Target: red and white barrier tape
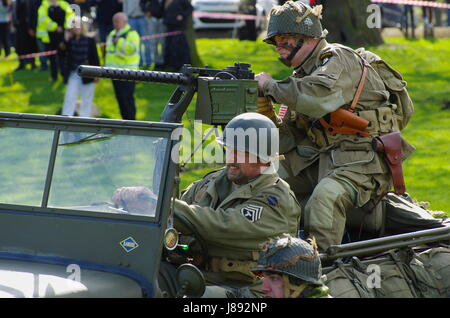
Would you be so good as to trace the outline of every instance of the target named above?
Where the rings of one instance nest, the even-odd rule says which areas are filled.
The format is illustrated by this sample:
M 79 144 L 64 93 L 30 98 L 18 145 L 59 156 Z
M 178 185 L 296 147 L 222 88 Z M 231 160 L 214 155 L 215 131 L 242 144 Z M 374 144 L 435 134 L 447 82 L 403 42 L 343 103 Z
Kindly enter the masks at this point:
M 155 38 L 166 37 L 172 36 L 176 35 L 181 34 L 184 32 L 182 31 L 175 31 L 171 32 L 161 33 L 157 34 L 149 35 L 141 37 L 141 40 L 146 40 Z
M 220 19 L 241 20 L 254 20 L 258 19 L 258 16 L 254 15 L 240 14 L 227 13 L 215 12 L 203 12 L 197 11 L 199 12 L 193 12 L 193 17 L 196 18 L 213 18 Z M 262 17 L 260 18 L 264 18 L 266 17 Z
M 8 57 L 0 58 L 0 61 L 8 60 L 25 59 L 33 58 L 43 56 L 48 56 L 57 54 L 57 50 L 50 50 L 52 51 L 48 51 L 36 53 L 32 53 L 15 57 Z M 141 37 L 140 40 L 145 40 L 163 37 L 167 37 L 177 35 L 183 33 L 183 31 L 172 31 L 174 32 L 169 32 L 150 35 Z M 103 46 L 107 43 L 101 42 L 103 43 L 98 43 L 98 45 Z
M 450 9 L 450 4 L 440 3 L 432 1 L 427 1 L 407 0 L 370 0 L 374 3 L 398 4 L 405 5 L 409 5 L 425 7 L 441 8 L 446 9 Z

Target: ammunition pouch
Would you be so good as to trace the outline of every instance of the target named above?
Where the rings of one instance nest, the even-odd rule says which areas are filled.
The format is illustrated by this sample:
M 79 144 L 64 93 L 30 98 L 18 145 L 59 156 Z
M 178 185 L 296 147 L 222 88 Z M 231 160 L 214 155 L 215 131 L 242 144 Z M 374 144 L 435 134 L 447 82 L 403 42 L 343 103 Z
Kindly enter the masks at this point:
M 273 118 L 275 117 L 275 113 L 274 108 L 271 101 L 269 97 L 258 97 L 257 100 L 257 109 L 258 113 L 268 117 L 269 118 Z
M 383 152 L 388 166 L 390 170 L 394 186 L 395 194 L 403 195 L 406 191 L 405 186 L 402 167 L 402 142 L 401 137 L 399 132 L 391 132 L 393 133 L 386 134 L 376 137 L 372 141 L 372 145 L 374 150 L 378 152 Z
M 376 294 L 374 289 L 369 287 L 367 283 L 369 280 L 369 276 L 365 269 L 361 267 L 356 257 L 353 257 L 351 265 L 345 265 L 340 261 L 334 262 L 334 268 L 330 272 L 326 273 L 326 278 L 325 285 L 330 289 L 330 295 L 334 298 L 375 298 Z
M 325 284 L 330 290 L 330 294 L 335 298 L 446 298 L 450 293 L 450 269 L 448 265 L 450 260 L 450 247 L 443 245 L 422 251 L 410 249 L 398 249 L 389 251 L 374 258 L 363 260 L 353 256 L 351 262 L 344 264 L 337 260 L 332 268 L 324 270 L 326 278 Z M 378 275 L 370 268 L 372 264 L 377 266 Z M 378 282 L 374 279 L 379 275 Z

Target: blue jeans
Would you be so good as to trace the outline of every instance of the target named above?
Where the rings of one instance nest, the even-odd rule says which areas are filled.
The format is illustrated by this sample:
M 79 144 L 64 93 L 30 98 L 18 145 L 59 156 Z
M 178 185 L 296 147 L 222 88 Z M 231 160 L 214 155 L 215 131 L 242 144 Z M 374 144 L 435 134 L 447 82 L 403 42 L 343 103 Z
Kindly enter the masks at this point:
M 46 56 L 41 56 L 39 57 L 40 63 L 40 69 L 43 71 L 47 70 L 48 66 L 48 62 L 49 58 Z M 36 41 L 37 47 L 39 52 L 44 52 L 45 50 L 45 45 L 41 40 L 37 38 Z
M 165 37 L 158 37 L 150 40 L 150 43 L 152 55 L 155 65 L 165 65 L 164 57 Z M 152 18 L 147 18 L 149 29 L 149 34 L 151 35 L 158 34 L 166 32 L 166 28 L 163 19 L 158 19 L 154 17 L 150 17 Z
M 152 65 L 151 54 L 150 40 L 141 40 L 140 54 L 141 58 L 140 59 L 140 66 L 144 66 L 146 67 Z M 129 23 L 132 29 L 136 30 L 141 37 L 149 35 L 148 25 L 147 21 L 145 17 L 139 18 L 129 18 Z

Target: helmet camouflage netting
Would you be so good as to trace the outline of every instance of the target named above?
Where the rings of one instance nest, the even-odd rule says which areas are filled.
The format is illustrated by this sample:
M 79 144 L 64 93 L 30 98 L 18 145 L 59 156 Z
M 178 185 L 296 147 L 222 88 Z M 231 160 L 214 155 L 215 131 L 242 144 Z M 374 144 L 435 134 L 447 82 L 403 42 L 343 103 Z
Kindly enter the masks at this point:
M 315 38 L 323 38 L 327 35 L 328 31 L 324 30 L 320 21 L 322 17 L 322 5 L 319 5 L 312 8 L 311 7 L 300 2 L 288 1 L 282 5 L 273 6 L 269 14 L 269 21 L 268 25 L 267 36 L 263 41 L 269 44 L 275 44 L 273 37 L 277 35 L 285 34 L 300 35 Z
M 322 284 L 321 275 L 322 277 L 322 268 L 317 246 L 314 239 L 307 240 L 308 242 L 298 238 L 288 236 L 274 241 L 269 241 L 264 245 L 256 266 L 250 269 L 256 273 L 265 271 L 288 275 L 314 284 Z

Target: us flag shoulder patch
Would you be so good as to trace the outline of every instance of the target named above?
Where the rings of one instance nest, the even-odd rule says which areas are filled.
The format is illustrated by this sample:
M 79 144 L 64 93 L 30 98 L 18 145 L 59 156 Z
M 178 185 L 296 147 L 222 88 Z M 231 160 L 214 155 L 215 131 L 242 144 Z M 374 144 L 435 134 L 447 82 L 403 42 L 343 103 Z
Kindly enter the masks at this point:
M 248 220 L 253 223 L 254 222 L 258 221 L 261 217 L 262 211 L 263 211 L 263 207 L 254 205 L 247 205 L 241 209 L 241 214 Z

